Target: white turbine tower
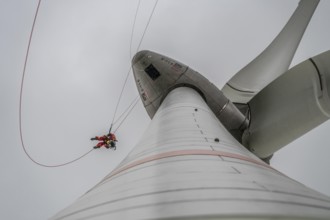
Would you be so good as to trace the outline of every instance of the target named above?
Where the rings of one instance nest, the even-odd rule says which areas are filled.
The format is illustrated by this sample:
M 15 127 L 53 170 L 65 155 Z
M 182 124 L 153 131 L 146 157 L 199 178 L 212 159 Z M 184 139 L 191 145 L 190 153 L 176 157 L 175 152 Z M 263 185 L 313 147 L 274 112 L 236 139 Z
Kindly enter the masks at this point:
M 330 219 L 330 198 L 315 191 L 293 180 L 271 167 L 268 163 L 274 152 L 328 119 L 330 115 L 330 50 L 287 70 L 306 27 L 319 1 L 303 0 L 285 27 L 268 48 L 232 78 L 221 91 L 200 74 L 181 63 L 165 56 L 149 51 L 141 51 L 135 55 L 132 62 L 136 84 L 143 103 L 152 120 L 140 141 L 132 151 L 117 168 L 73 204 L 56 215 L 52 220 L 87 219 Z

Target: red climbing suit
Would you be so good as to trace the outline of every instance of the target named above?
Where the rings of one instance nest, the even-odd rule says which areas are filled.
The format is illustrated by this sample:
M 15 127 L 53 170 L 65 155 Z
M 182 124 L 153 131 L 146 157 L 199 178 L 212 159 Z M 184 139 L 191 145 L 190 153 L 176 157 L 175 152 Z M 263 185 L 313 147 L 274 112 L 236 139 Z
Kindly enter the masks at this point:
M 115 147 L 115 142 L 117 142 L 116 136 L 112 133 L 107 134 L 109 135 L 97 136 L 93 137 L 95 138 L 91 138 L 91 140 L 96 140 L 101 141 L 95 146 L 93 147 L 95 148 L 99 148 L 103 146 L 107 148 L 110 148 L 110 146 L 115 148 L 116 146 Z

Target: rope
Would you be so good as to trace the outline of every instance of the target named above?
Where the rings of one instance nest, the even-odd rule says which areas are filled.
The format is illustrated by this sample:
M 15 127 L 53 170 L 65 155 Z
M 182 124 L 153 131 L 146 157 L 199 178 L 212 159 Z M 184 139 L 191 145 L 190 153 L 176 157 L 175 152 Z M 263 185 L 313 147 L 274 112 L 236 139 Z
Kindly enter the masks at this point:
M 130 72 L 132 68 L 130 66 L 130 68 L 127 73 L 126 76 L 124 83 L 122 87 L 121 92 L 117 101 L 114 114 L 113 117 L 109 131 L 109 133 L 111 132 L 115 118 L 118 108 L 119 105 L 121 100 L 122 95 L 128 79 L 129 75 Z
M 117 131 L 129 115 L 131 112 L 135 107 L 139 101 L 139 97 L 138 95 L 135 101 L 134 99 L 134 102 L 132 104 L 134 103 L 133 107 L 131 108 L 123 119 L 117 127 L 114 132 L 115 134 Z
M 130 55 L 130 59 L 132 59 L 132 51 L 131 53 L 132 49 L 132 43 L 134 34 L 135 26 L 137 18 L 137 16 L 139 9 L 141 1 L 142 0 L 139 0 L 135 14 L 133 25 L 131 34 L 130 45 L 130 51 L 129 49 Z
M 130 73 L 132 69 L 131 65 L 126 75 L 126 77 L 123 85 L 122 88 L 120 95 L 117 101 L 115 110 L 110 127 L 109 132 L 110 133 L 114 124 L 115 117 L 117 112 L 120 101 L 125 87 Z M 141 1 L 142 0 L 139 0 L 136 10 L 133 24 L 132 29 L 130 41 L 130 58 L 132 58 L 131 53 L 132 43 L 135 27 L 137 16 L 139 9 Z
M 22 105 L 23 93 L 24 81 L 26 69 L 29 53 L 31 43 L 35 25 L 39 10 L 40 4 L 41 4 L 41 0 L 39 0 L 38 3 L 35 14 L 30 34 L 29 39 L 27 50 L 26 52 L 24 65 L 22 75 L 21 85 L 20 89 L 19 110 L 19 128 L 21 145 L 27 157 L 34 163 L 40 166 L 45 167 L 51 168 L 64 166 L 72 163 L 79 160 L 89 154 L 93 149 L 92 149 L 80 156 L 75 159 L 72 160 L 64 163 L 53 165 L 49 165 L 41 163 L 35 160 L 28 152 L 25 146 L 23 137 L 22 126 Z
M 31 30 L 30 35 L 23 68 L 21 84 L 20 90 L 19 109 L 19 125 L 20 137 L 21 145 L 27 157 L 34 163 L 40 166 L 49 168 L 65 166 L 81 159 L 87 155 L 95 149 L 90 150 L 78 157 L 74 159 L 64 163 L 52 165 L 44 164 L 37 161 L 29 154 L 25 146 L 24 141 L 22 127 L 22 108 L 23 92 L 25 76 L 28 58 L 34 30 L 39 10 L 41 4 L 41 0 L 39 0 L 38 3 L 35 14 Z M 134 108 L 138 102 L 138 97 L 136 97 L 126 110 L 122 113 L 120 117 L 114 122 L 114 121 L 123 92 L 126 86 L 129 74 L 132 69 L 131 65 L 128 71 L 119 97 L 116 106 L 113 118 L 111 124 L 109 132 L 110 133 L 114 123 L 118 122 L 121 117 L 127 112 L 126 116 L 121 121 L 115 131 L 116 132 L 129 115 Z M 138 46 L 137 51 L 138 51 L 140 47 L 155 10 L 158 0 L 156 2 L 153 9 Z M 136 20 L 141 0 L 139 0 L 134 20 L 132 32 L 131 36 L 130 51 L 130 57 L 131 55 L 132 42 L 135 26 Z
M 145 28 L 139 44 L 137 48 L 136 53 L 140 48 L 141 44 L 143 40 L 147 29 L 150 23 L 152 17 L 154 13 L 156 7 L 158 3 L 158 0 L 156 0 L 156 1 L 153 8 L 150 16 L 149 17 L 147 24 Z
M 123 116 L 123 115 L 127 113 L 127 112 L 133 104 L 134 104 L 133 109 L 135 105 L 134 103 L 137 102 L 139 98 L 139 94 L 138 96 L 136 96 L 132 102 L 130 104 L 125 110 L 118 118 L 117 120 L 116 118 L 116 122 L 115 120 L 113 124 L 114 124 L 114 125 L 119 122 L 119 121 Z
M 131 65 L 126 75 L 125 80 L 122 87 L 121 92 L 118 99 L 112 121 L 110 126 L 109 133 L 112 131 L 112 126 L 113 128 L 115 118 L 122 96 L 124 90 L 126 86 L 129 75 L 132 69 L 132 67 Z M 156 0 L 156 1 L 153 8 L 148 20 L 147 24 L 145 28 L 142 36 L 138 46 L 136 52 L 138 51 L 140 47 L 145 35 L 150 23 L 152 17 L 154 13 L 156 7 L 158 3 L 158 0 Z M 140 5 L 140 1 L 142 0 L 139 0 L 133 24 L 132 32 L 131 33 L 130 52 L 131 53 L 132 42 L 135 26 L 137 16 Z M 124 118 L 125 119 L 126 119 L 128 115 Z M 129 114 L 131 112 L 130 110 Z M 117 127 L 116 131 L 118 129 Z M 135 107 L 136 103 L 134 106 Z M 121 124 L 123 123 L 122 121 Z

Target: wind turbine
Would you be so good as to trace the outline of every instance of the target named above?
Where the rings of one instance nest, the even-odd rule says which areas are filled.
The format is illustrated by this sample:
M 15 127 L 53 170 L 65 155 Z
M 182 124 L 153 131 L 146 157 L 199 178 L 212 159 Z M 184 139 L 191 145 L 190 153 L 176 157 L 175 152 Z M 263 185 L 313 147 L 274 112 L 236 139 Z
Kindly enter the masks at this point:
M 268 163 L 274 152 L 330 118 L 330 51 L 318 55 L 288 70 L 290 63 L 307 25 L 319 1 L 315 0 L 302 0 L 287 24 L 271 44 L 259 56 L 240 71 L 220 90 L 203 76 L 186 65 L 168 57 L 149 51 L 140 51 L 134 56 L 132 63 L 136 85 L 142 101 L 151 121 L 143 136 L 131 153 L 106 177 L 73 204 L 56 215 L 51 219 L 220 219 L 330 219 L 330 198 L 315 191 L 293 180 L 271 167 Z

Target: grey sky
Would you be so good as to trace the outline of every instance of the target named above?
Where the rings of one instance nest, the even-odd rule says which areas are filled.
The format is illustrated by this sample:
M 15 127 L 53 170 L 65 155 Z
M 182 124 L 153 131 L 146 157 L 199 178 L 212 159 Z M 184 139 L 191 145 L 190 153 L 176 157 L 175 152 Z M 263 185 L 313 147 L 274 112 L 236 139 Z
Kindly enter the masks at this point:
M 31 46 L 24 87 L 23 106 L 23 134 L 27 149 L 33 157 L 41 163 L 56 164 L 68 161 L 88 151 L 94 145 L 88 140 L 92 136 L 106 132 L 109 128 L 123 81 L 130 65 L 130 41 L 133 21 L 138 0 L 126 0 L 114 1 L 104 0 L 43 0 L 41 5 Z M 94 185 L 114 168 L 133 147 L 150 121 L 140 102 L 117 133 L 119 141 L 117 151 L 101 149 L 93 152 L 85 158 L 71 165 L 60 168 L 43 168 L 31 163 L 25 155 L 20 145 L 18 119 L 19 90 L 26 49 L 37 1 L 9 0 L 0 0 L 0 25 L 1 29 L 0 42 L 0 137 L 2 141 L 0 164 L 1 177 L 0 186 L 0 219 L 47 219 L 71 203 Z M 225 0 L 159 0 L 157 7 L 140 49 L 152 50 L 183 62 L 201 73 L 221 88 L 231 77 L 265 48 L 281 29 L 295 9 L 299 1 L 275 0 Z M 278 152 L 271 161 L 272 165 L 289 176 L 319 191 L 330 195 L 329 131 L 330 123 L 327 122 L 320 126 Z M 301 42 L 292 65 L 330 49 L 330 0 L 321 0 Z M 133 38 L 132 54 L 135 53 L 155 1 L 142 1 Z M 119 115 L 138 94 L 131 74 L 117 115 Z

